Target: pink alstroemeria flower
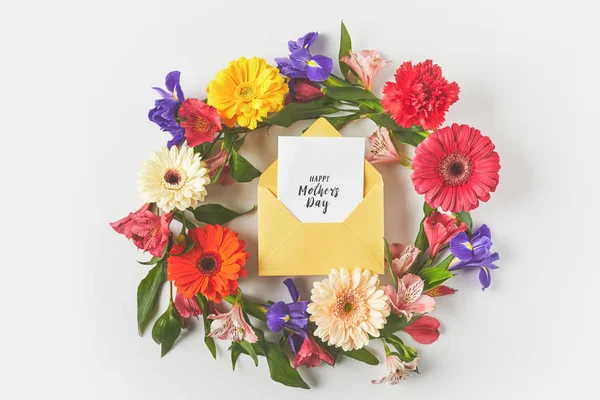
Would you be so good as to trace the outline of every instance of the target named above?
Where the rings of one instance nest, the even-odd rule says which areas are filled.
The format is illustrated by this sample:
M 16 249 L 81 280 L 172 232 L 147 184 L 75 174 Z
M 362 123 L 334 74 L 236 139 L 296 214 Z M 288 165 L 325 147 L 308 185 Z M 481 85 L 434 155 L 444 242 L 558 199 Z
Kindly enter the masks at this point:
M 149 252 L 152 256 L 160 257 L 163 253 L 164 249 L 168 242 L 170 235 L 169 226 L 174 216 L 173 212 L 159 216 L 150 211 L 150 204 L 144 204 L 141 208 L 118 221 L 109 224 L 117 232 L 132 240 L 135 246 Z
M 402 330 L 407 333 L 417 342 L 423 344 L 430 344 L 435 342 L 439 338 L 440 334 L 439 329 L 440 325 L 439 321 L 435 318 L 430 316 L 422 316 L 414 322 L 403 329 Z
M 379 384 L 387 382 L 394 385 L 405 379 L 409 377 L 411 372 L 417 369 L 418 363 L 419 358 L 417 357 L 413 360 L 409 362 L 405 362 L 401 361 L 399 357 L 395 355 L 388 355 L 386 358 L 386 362 L 388 373 L 387 375 L 378 380 L 372 380 L 372 384 Z
M 394 243 L 390 245 L 390 249 L 392 260 L 392 268 L 394 272 L 397 277 L 401 277 L 408 271 L 415 261 L 420 252 L 420 250 L 413 245 L 405 246 L 399 243 Z
M 445 214 L 435 211 L 424 220 L 424 230 L 430 246 L 430 256 L 431 258 L 435 257 L 443 245 L 449 242 L 452 237 L 461 232 L 466 231 L 467 227 L 463 221 L 457 227 L 457 219 Z
M 371 164 L 382 163 L 397 163 L 401 161 L 401 159 L 390 137 L 388 129 L 384 127 L 380 127 L 372 134 L 368 137 L 368 147 L 366 158 Z
M 207 317 L 212 320 L 211 329 L 209 336 L 216 337 L 221 340 L 230 340 L 234 342 L 239 342 L 244 340 L 250 343 L 254 343 L 258 341 L 257 337 L 251 326 L 247 323 L 243 315 L 241 304 L 236 303 L 229 312 L 218 314 L 211 314 Z
M 399 315 L 405 315 L 408 321 L 412 318 L 413 313 L 427 313 L 435 310 L 435 301 L 432 297 L 422 294 L 424 286 L 424 282 L 419 276 L 412 274 L 405 274 L 398 282 L 398 290 L 392 286 L 388 286 L 384 289 L 386 294 L 390 299 L 392 312 Z
M 179 313 L 183 318 L 198 317 L 202 312 L 200 305 L 196 297 L 187 298 L 186 299 L 182 293 L 178 293 L 175 298 L 174 303 L 175 307 Z
M 205 160 L 208 165 L 209 173 L 210 178 L 213 179 L 218 173 L 223 165 L 227 160 L 227 151 L 221 150 L 211 157 Z M 223 185 L 230 184 L 234 182 L 230 175 L 230 169 L 229 165 L 225 165 L 217 182 Z
M 294 363 L 294 368 L 298 368 L 301 364 L 307 367 L 317 367 L 321 361 L 333 366 L 334 364 L 334 360 L 332 356 L 329 352 L 318 345 L 312 335 L 308 334 L 296 356 Z
M 356 74 L 366 89 L 371 91 L 374 79 L 385 66 L 392 61 L 383 59 L 377 51 L 373 50 L 366 50 L 366 49 L 358 52 L 350 51 L 350 57 L 346 56 L 342 57 L 341 61 L 348 65 Z

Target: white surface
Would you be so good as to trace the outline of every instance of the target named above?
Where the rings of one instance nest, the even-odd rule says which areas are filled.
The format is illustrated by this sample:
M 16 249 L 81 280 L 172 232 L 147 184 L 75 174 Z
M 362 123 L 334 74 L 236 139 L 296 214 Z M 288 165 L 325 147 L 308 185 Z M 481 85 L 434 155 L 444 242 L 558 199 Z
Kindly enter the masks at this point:
M 2 291 L 0 398 L 7 399 L 35 398 L 88 399 L 212 399 L 239 398 L 288 399 L 324 398 L 481 399 L 593 398 L 598 356 L 598 236 L 597 232 L 598 138 L 598 103 L 597 12 L 583 1 L 414 1 L 296 2 L 268 1 L 64 1 L 3 2 L 0 18 L 2 141 Z M 338 53 L 339 19 L 344 19 L 352 35 L 354 48 L 375 48 L 394 61 L 377 81 L 376 92 L 404 60 L 432 59 L 443 66 L 445 76 L 461 84 L 461 100 L 448 112 L 448 122 L 469 123 L 493 138 L 502 161 L 499 190 L 473 214 L 478 224 L 485 222 L 493 229 L 495 247 L 502 257 L 491 288 L 482 294 L 475 274 L 462 274 L 451 283 L 461 291 L 439 301 L 435 314 L 442 322 L 443 336 L 432 346 L 421 346 L 421 374 L 395 387 L 374 387 L 368 382 L 384 373 L 385 366 L 371 367 L 345 359 L 336 366 L 301 372 L 313 388 L 312 392 L 289 389 L 270 381 L 265 362 L 257 369 L 245 358 L 232 373 L 228 354 L 222 350 L 216 362 L 208 354 L 197 326 L 188 331 L 164 360 L 149 335 L 137 337 L 135 291 L 147 268 L 134 261 L 145 257 L 107 225 L 140 205 L 135 183 L 141 161 L 168 140 L 145 116 L 156 95 L 149 87 L 162 84 L 166 72 L 179 68 L 186 95 L 202 97 L 211 77 L 235 57 L 259 55 L 269 59 L 287 54 L 287 41 L 313 29 L 322 32 L 314 52 Z M 386 185 L 386 235 L 390 240 L 408 242 L 415 233 L 422 198 L 414 193 L 405 168 L 381 166 Z M 288 296 L 280 278 L 256 277 L 256 214 L 233 222 L 250 249 L 249 276 L 241 284 L 247 292 L 276 300 Z M 291 131 L 277 129 L 250 135 L 242 152 L 262 170 L 275 159 L 277 136 Z M 210 197 L 240 211 L 256 202 L 256 183 L 211 189 Z M 366 136 L 374 127 L 365 120 L 342 132 L 350 136 Z M 306 295 L 310 279 L 301 279 L 299 285 Z M 372 347 L 381 355 L 379 343 Z
M 364 185 L 364 166 L 365 144 L 364 138 L 294 137 L 280 136 L 278 142 L 278 183 L 277 192 L 278 198 L 300 222 L 313 222 L 320 223 L 343 222 L 363 199 Z

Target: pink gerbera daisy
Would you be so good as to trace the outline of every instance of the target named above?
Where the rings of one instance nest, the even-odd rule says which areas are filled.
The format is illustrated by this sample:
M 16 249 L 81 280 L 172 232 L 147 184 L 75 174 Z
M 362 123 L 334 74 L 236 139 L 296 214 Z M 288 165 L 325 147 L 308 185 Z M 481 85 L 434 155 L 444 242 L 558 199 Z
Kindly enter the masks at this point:
M 489 137 L 483 136 L 479 130 L 465 125 L 454 124 L 450 127 L 445 127 L 435 131 L 417 147 L 413 161 L 413 167 L 414 171 L 411 177 L 416 191 L 420 194 L 424 194 L 426 202 L 433 208 L 441 207 L 445 211 L 459 212 L 472 210 L 478 207 L 480 201 L 484 202 L 489 200 L 491 192 L 495 191 L 498 184 L 500 164 L 498 154 L 494 151 L 495 147 Z

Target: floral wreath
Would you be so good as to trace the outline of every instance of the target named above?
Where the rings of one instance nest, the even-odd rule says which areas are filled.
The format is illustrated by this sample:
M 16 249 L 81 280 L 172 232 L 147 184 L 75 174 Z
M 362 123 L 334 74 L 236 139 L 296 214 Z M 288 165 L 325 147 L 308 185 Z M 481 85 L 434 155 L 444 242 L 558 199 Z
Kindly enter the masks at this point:
M 389 382 L 393 385 L 418 370 L 418 351 L 404 342 L 398 334 L 404 331 L 420 344 L 431 344 L 439 338 L 439 320 L 427 314 L 433 311 L 438 297 L 454 294 L 455 290 L 443 284 L 459 270 L 476 268 L 483 289 L 489 288 L 498 253 L 492 251 L 491 231 L 485 224 L 473 231 L 470 211 L 489 199 L 499 180 L 499 157 L 491 140 L 469 125 L 442 126 L 447 109 L 458 100 L 459 86 L 443 77 L 441 68 L 430 60 L 414 64 L 405 61 L 396 71 L 394 81 L 386 82 L 381 100 L 371 92 L 373 80 L 389 62 L 372 50 L 352 51 L 350 35 L 342 22 L 339 57 L 342 78 L 333 74 L 334 60 L 324 55 L 313 55 L 310 48 L 317 37 L 316 31 L 288 43 L 289 57 L 275 59 L 277 68 L 260 58 L 238 58 L 217 74 L 206 89 L 207 99 L 186 98 L 180 83 L 180 73 L 175 70 L 166 76 L 165 89 L 153 88 L 160 96 L 147 118 L 172 136 L 166 147 L 152 154 L 143 164 L 137 180 L 144 206 L 111 226 L 153 257 L 142 264 L 152 266 L 137 290 L 137 321 L 140 335 L 151 321 L 162 287 L 168 280 L 171 294 L 167 309 L 153 324 L 152 337 L 161 347 L 162 357 L 172 348 L 188 318 L 203 316 L 206 345 L 216 359 L 215 339 L 231 341 L 229 349 L 234 370 L 240 354 L 248 355 L 258 365 L 260 355 L 266 358 L 272 379 L 290 387 L 310 388 L 298 372 L 299 366 L 316 367 L 323 362 L 333 366 L 337 357 L 345 356 L 376 366 L 380 361 L 365 346 L 371 340 L 380 339 L 386 354 L 387 374 L 373 383 Z M 332 269 L 327 279 L 315 283 L 309 300 L 302 300 L 291 278 L 284 280 L 292 301 L 252 301 L 243 296 L 237 280 L 247 274 L 244 266 L 249 255 L 237 233 L 222 225 L 252 210 L 240 213 L 217 204 L 204 204 L 210 185 L 251 181 L 261 173 L 239 153 L 249 132 L 273 126 L 289 127 L 296 121 L 324 117 L 338 130 L 350 122 L 369 117 L 379 128 L 368 138 L 369 148 L 365 158 L 372 163 L 397 163 L 412 169 L 411 179 L 416 192 L 425 196 L 424 215 L 414 244 L 408 246 L 384 241 L 385 260 L 393 284 L 380 288 L 378 276 L 367 270 Z M 413 159 L 400 153 L 401 144 L 416 147 Z M 278 342 L 268 340 L 259 326 L 281 336 Z M 178 234 L 170 233 L 173 219 L 182 224 Z M 218 311 L 223 300 L 233 305 L 228 312 Z

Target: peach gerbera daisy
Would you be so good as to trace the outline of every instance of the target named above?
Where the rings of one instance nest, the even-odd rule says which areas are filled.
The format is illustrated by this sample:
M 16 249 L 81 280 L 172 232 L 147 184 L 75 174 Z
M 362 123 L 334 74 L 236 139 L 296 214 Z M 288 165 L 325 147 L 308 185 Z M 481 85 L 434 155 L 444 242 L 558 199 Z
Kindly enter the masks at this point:
M 168 280 L 173 281 L 178 293 L 183 294 L 185 298 L 190 298 L 199 293 L 218 303 L 225 297 L 236 292 L 238 288 L 237 279 L 244 276 L 248 273 L 243 267 L 249 254 L 244 251 L 245 242 L 238 239 L 238 235 L 230 230 L 219 225 L 207 225 L 203 228 L 197 228 L 190 230 L 188 234 L 194 244 L 193 249 L 184 254 L 179 254 L 183 249 L 183 245 L 176 246 L 173 250 L 174 255 L 168 257 L 168 267 L 167 276 Z
M 330 345 L 340 347 L 345 351 L 361 348 L 369 342 L 369 335 L 379 338 L 379 329 L 383 328 L 390 313 L 389 298 L 379 286 L 378 276 L 369 271 L 357 268 L 351 273 L 345 269 L 338 270 L 332 269 L 328 278 L 321 282 L 315 282 L 312 291 L 311 302 L 307 310 L 311 315 L 310 320 L 316 323 L 317 327 L 314 334 Z

